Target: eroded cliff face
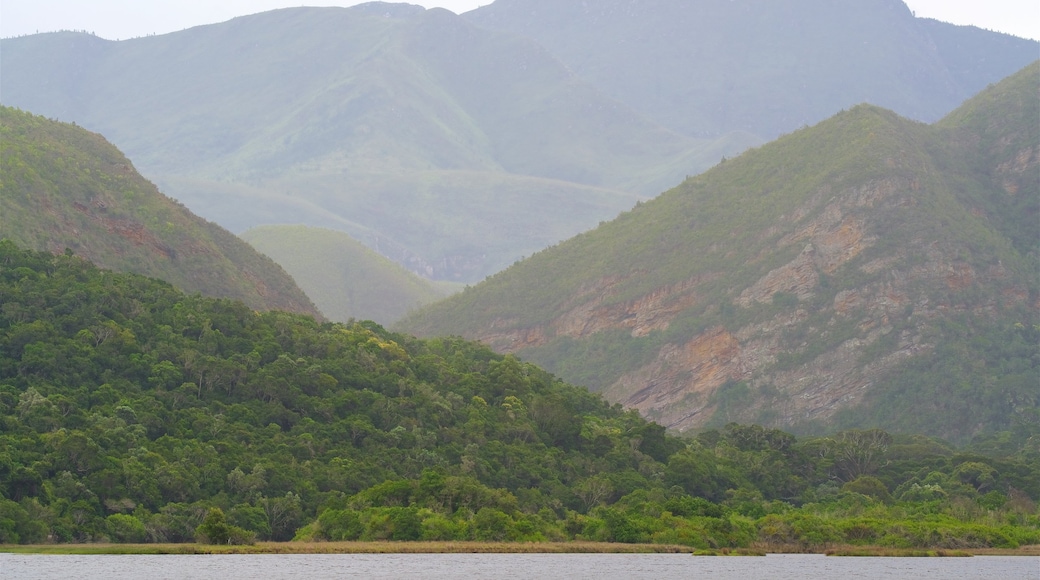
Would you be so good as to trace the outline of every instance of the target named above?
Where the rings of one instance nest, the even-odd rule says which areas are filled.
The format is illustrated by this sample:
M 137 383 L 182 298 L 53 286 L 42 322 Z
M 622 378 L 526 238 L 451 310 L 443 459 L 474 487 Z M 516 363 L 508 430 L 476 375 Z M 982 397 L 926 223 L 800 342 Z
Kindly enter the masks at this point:
M 875 244 L 876 237 L 867 234 L 864 219 L 853 214 L 859 208 L 881 204 L 898 194 L 909 195 L 918 187 L 914 181 L 882 180 L 852 191 L 838 193 L 820 210 L 805 206 L 792 214 L 793 219 L 769 232 L 780 238 L 767 246 L 774 253 L 796 244 L 806 244 L 792 261 L 771 270 L 738 294 L 733 303 L 743 309 L 772 302 L 779 292 L 795 296 L 800 305 L 736 328 L 712 327 L 679 346 L 667 345 L 651 363 L 622 377 L 605 392 L 607 396 L 639 410 L 667 426 L 681 430 L 704 425 L 715 412 L 714 392 L 728 381 L 745 381 L 752 385 L 769 385 L 781 394 L 780 401 L 770 401 L 783 424 L 799 419 L 825 417 L 844 405 L 855 402 L 858 392 L 870 384 L 870 374 L 889 366 L 920 347 L 909 332 L 896 350 L 866 371 L 857 364 L 859 352 L 892 330 L 890 315 L 906 310 L 908 283 L 899 283 L 894 263 L 906 261 L 897 256 L 873 260 L 864 271 L 889 280 L 882 284 L 838 291 L 829 305 L 811 312 L 803 305 L 818 293 L 822 277 L 833 274 Z M 813 356 L 805 356 L 810 350 L 810 344 L 837 332 L 834 327 L 849 325 L 842 320 L 856 314 L 861 317 L 854 335 Z M 808 359 L 801 363 L 788 362 L 801 356 Z M 791 344 L 794 334 L 804 340 Z M 750 401 L 749 410 L 757 405 Z
M 1036 182 L 1037 168 L 1040 164 L 1040 146 L 1026 148 L 1018 152 L 1013 159 L 1000 164 L 996 169 L 996 174 L 1000 177 L 1003 188 L 1008 193 L 1014 195 L 1019 193 L 1025 179 L 1032 179 L 1034 186 Z
M 997 262 L 981 272 L 965 258 L 971 251 L 920 237 L 906 245 L 877 247 L 885 224 L 876 223 L 877 209 L 914 207 L 921 186 L 916 179 L 889 178 L 846 191 L 819 191 L 804 205 L 758 237 L 765 248 L 750 262 L 763 264 L 795 249 L 794 258 L 763 273 L 746 287 L 728 288 L 729 301 L 743 323 L 715 324 L 686 339 L 663 344 L 649 363 L 625 373 L 602 392 L 610 401 L 619 402 L 677 431 L 705 426 L 719 409 L 719 388 L 741 381 L 751 392 L 737 419 L 750 420 L 767 415 L 779 426 L 831 418 L 837 411 L 858 404 L 879 375 L 934 347 L 927 337 L 930 320 L 961 310 L 983 315 L 989 310 L 1029 303 L 1029 289 L 1011 282 L 1005 268 Z M 656 289 L 636 299 L 616 302 L 616 289 L 625 278 L 611 277 L 588 285 L 572 298 L 565 314 L 540 327 L 489 332 L 481 338 L 501 350 L 513 352 L 546 344 L 555 337 L 585 338 L 602 331 L 622 329 L 639 338 L 666 329 L 683 313 L 713 308 L 704 302 L 701 290 L 721 277 L 720 273 L 707 273 Z M 849 286 L 834 289 L 832 279 L 855 281 Z M 957 298 L 975 289 L 987 298 Z M 786 305 L 774 304 L 783 293 L 789 297 Z M 500 321 L 499 328 L 508 329 L 513 321 Z
M 618 285 L 623 279 L 619 277 L 604 278 L 583 288 L 570 302 L 567 311 L 547 325 L 530 328 L 516 328 L 517 320 L 499 319 L 492 323 L 488 331 L 480 335 L 479 340 L 502 352 L 515 352 L 528 348 L 542 346 L 554 337 L 585 338 L 601 331 L 620 328 L 630 331 L 632 337 L 645 336 L 655 330 L 664 330 L 675 316 L 699 302 L 695 290 L 700 283 L 716 278 L 715 274 L 703 274 L 675 284 L 662 287 L 636 299 L 622 302 L 613 302 Z M 641 272 L 632 275 L 637 277 Z

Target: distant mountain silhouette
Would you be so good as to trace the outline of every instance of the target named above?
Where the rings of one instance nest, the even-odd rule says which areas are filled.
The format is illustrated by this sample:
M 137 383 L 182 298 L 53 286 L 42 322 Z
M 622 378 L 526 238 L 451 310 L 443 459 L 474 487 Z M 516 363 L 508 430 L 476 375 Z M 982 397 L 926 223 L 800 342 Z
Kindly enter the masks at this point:
M 914 119 L 932 123 L 982 89 L 1022 68 L 1040 55 L 1040 43 L 989 31 L 916 18 L 901 0 L 640 0 L 498 0 L 464 15 L 473 23 L 534 38 L 567 64 L 576 75 L 669 128 L 693 136 L 713 136 L 740 129 L 769 139 L 824 119 L 843 109 L 863 102 L 878 105 Z

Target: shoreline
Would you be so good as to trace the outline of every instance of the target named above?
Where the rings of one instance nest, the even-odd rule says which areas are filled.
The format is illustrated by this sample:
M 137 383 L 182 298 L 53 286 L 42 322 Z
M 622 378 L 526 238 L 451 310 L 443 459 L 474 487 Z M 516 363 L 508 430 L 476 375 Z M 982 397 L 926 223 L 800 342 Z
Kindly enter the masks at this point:
M 750 548 L 727 548 L 715 550 L 699 550 L 687 546 L 655 544 L 626 544 L 595 542 L 494 543 L 490 542 L 259 542 L 253 545 L 164 544 L 68 544 L 0 545 L 0 553 L 47 555 L 157 555 L 283 554 L 537 554 L 692 554 L 699 557 L 720 556 L 764 556 L 768 554 L 814 554 L 841 557 L 926 557 L 1025 556 L 1040 557 L 1040 545 L 1024 546 L 1013 549 L 987 548 L 964 549 L 918 548 L 903 549 L 872 546 L 833 546 L 822 549 L 809 550 L 795 546 L 754 546 Z

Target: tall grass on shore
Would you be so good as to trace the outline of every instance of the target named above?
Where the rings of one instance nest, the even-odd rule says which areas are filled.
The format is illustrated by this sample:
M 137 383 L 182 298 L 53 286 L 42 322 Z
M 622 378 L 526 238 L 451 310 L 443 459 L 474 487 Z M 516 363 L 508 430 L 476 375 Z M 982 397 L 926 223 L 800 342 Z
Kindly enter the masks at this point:
M 760 556 L 770 553 L 813 553 L 831 556 L 919 557 L 969 557 L 975 555 L 1040 556 L 1040 545 L 1023 546 L 1015 549 L 981 549 L 959 550 L 929 549 L 903 549 L 874 546 L 833 546 L 824 550 L 814 550 L 799 546 L 757 545 L 747 549 L 696 550 L 686 546 L 657 544 L 629 544 L 597 542 L 384 542 L 259 542 L 253 545 L 161 544 L 57 544 L 35 545 L 0 545 L 0 553 L 55 555 L 101 555 L 106 554 L 141 555 L 246 554 L 340 554 L 509 553 L 513 554 L 532 553 L 691 553 L 697 556 L 721 555 L 730 556 Z

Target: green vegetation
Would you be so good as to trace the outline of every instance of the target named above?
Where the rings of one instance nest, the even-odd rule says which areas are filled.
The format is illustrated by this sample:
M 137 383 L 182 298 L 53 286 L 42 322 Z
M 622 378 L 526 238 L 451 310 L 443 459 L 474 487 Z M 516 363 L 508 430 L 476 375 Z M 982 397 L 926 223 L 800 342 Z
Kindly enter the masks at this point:
M 192 214 L 181 205 L 160 193 L 156 187 L 138 174 L 129 160 L 102 137 L 71 124 L 61 123 L 7 107 L 0 107 L 0 235 L 25 247 L 59 253 L 68 249 L 104 267 L 160 278 L 188 292 L 241 300 L 254 309 L 279 309 L 318 315 L 318 311 L 285 271 L 227 231 Z
M 341 232 L 305 226 L 263 226 L 244 232 L 241 237 L 262 253 L 272 258 L 287 271 L 330 320 L 340 322 L 347 322 L 352 319 L 372 320 L 382 324 L 390 324 L 403 316 L 410 310 L 444 297 L 446 292 L 373 251 Z
M 540 542 L 536 543 L 455 541 L 449 542 L 429 542 L 425 541 L 407 542 L 380 541 L 374 542 L 305 542 L 261 542 L 245 545 L 185 544 L 68 544 L 2 545 L 2 551 L 6 553 L 45 554 L 305 554 L 402 554 L 461 553 L 465 554 L 488 553 L 689 553 L 691 549 L 685 546 L 657 544 L 626 544 L 595 542 Z M 739 549 L 730 551 L 735 555 L 752 550 Z
M 3 240 L 0 253 L 0 543 L 155 542 L 347 541 L 351 540 L 521 542 L 586 540 L 715 550 L 761 546 L 818 549 L 837 544 L 956 549 L 1040 544 L 1040 463 L 1034 437 L 1022 446 L 958 451 L 926 437 L 895 437 L 877 430 L 843 432 L 830 437 L 799 440 L 783 431 L 733 424 L 683 440 L 666 434 L 664 429 L 515 358 L 457 338 L 421 340 L 388 332 L 373 323 L 337 324 L 280 312 L 256 313 L 240 303 L 185 295 L 162 281 L 100 270 L 78 257 L 25 251 Z
M 1036 233 L 1036 225 L 1040 217 L 1040 181 L 1036 177 L 1037 170 L 1024 152 L 1033 150 L 1037 145 L 1036 119 L 1040 116 L 1040 103 L 1035 94 L 1040 77 L 1034 64 L 971 99 L 938 124 L 943 144 L 954 158 L 968 165 L 970 170 L 999 182 L 1002 190 L 999 195 L 988 195 L 988 191 L 962 184 L 954 190 L 963 203 L 981 210 L 995 227 L 1011 241 L 1017 251 L 1035 261 L 1040 260 L 1040 238 Z

